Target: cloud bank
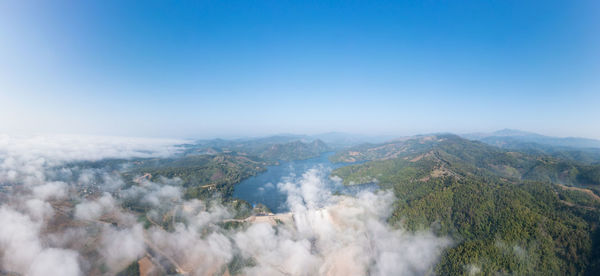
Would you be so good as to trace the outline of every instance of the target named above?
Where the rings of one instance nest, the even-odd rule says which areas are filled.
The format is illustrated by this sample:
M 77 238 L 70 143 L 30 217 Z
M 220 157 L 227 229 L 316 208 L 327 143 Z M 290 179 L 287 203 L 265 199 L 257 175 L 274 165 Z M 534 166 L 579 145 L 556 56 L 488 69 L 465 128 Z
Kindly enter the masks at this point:
M 386 222 L 395 199 L 391 191 L 362 192 L 354 197 L 333 195 L 326 187 L 327 172 L 320 168 L 313 168 L 296 178 L 291 177 L 275 186 L 286 194 L 290 213 L 251 219 L 236 219 L 233 211 L 220 203 L 183 199 L 179 179 L 162 179 L 158 182 L 143 180 L 131 187 L 125 187 L 119 173 L 111 169 L 62 166 L 70 162 L 109 158 L 166 157 L 177 153 L 176 141 L 140 139 L 83 137 L 37 137 L 21 139 L 0 135 L 0 183 L 2 190 L 0 213 L 0 267 L 2 271 L 31 275 L 113 275 L 142 258 L 147 258 L 155 271 L 196 275 L 232 274 L 253 275 L 423 275 L 431 272 L 443 249 L 450 244 L 450 240 L 427 232 L 413 233 L 390 227 Z M 123 204 L 129 199 L 145 203 L 146 212 L 128 210 Z M 102 191 L 97 196 L 87 196 L 82 190 L 92 183 Z M 168 229 L 159 224 L 165 218 L 172 220 L 172 227 Z M 228 222 L 241 222 L 241 227 L 226 227 Z

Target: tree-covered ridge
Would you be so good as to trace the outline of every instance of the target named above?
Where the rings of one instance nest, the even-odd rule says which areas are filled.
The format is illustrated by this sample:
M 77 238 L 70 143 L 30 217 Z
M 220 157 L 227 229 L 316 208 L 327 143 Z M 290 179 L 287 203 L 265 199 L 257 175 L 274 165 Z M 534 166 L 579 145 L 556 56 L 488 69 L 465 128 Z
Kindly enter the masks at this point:
M 422 160 L 433 162 L 436 170 L 431 172 L 435 174 L 455 173 L 486 173 L 514 180 L 529 180 L 546 181 L 570 185 L 590 185 L 594 186 L 600 184 L 600 164 L 592 164 L 541 154 L 530 154 L 525 152 L 502 149 L 476 141 L 467 140 L 454 135 L 438 135 L 393 142 L 380 145 L 365 145 L 340 152 L 332 157 L 333 161 L 365 160 L 376 161 L 399 159 L 409 162 L 407 164 Z M 368 175 L 361 173 L 359 178 L 348 172 L 358 169 L 350 167 L 340 169 L 334 173 L 345 178 L 346 183 L 354 182 L 360 184 L 378 177 L 375 173 Z M 448 172 L 443 165 L 448 162 L 452 162 L 462 171 Z
M 295 141 L 283 144 L 274 144 L 263 150 L 257 155 L 263 158 L 269 160 L 300 160 L 312 158 L 320 156 L 323 153 L 329 151 L 329 147 L 325 143 L 320 140 L 315 140 L 311 142 L 307 143 L 299 141 Z
M 551 155 L 558 158 L 578 161 L 588 163 L 600 162 L 600 148 L 579 148 L 563 146 L 553 146 L 532 142 L 527 142 L 511 137 L 487 137 L 480 140 L 482 142 L 502 148 L 523 151 L 535 155 Z
M 598 269 L 600 235 L 597 229 L 600 217 L 600 202 L 595 195 L 586 190 L 570 188 L 558 183 L 582 183 L 581 177 L 593 177 L 599 172 L 596 167 L 559 159 L 549 156 L 534 156 L 523 153 L 507 151 L 478 142 L 469 141 L 452 135 L 443 135 L 426 141 L 419 139 L 398 142 L 383 147 L 399 150 L 395 158 L 389 158 L 390 153 L 377 153 L 382 144 L 361 149 L 365 156 L 378 160 L 336 169 L 333 174 L 342 177 L 347 185 L 378 181 L 381 187 L 393 189 L 398 199 L 389 223 L 403 225 L 409 229 L 433 228 L 438 234 L 451 236 L 456 244 L 446 251 L 436 269 L 440 275 L 480 273 L 487 274 L 536 274 L 541 275 L 564 274 L 594 274 Z M 358 150 L 351 149 L 344 154 Z
M 329 150 L 328 146 L 320 140 L 306 141 L 295 140 L 299 137 L 277 136 L 258 139 L 242 140 L 226 140 L 218 139 L 183 145 L 183 153 L 170 158 L 162 158 L 127 160 L 107 160 L 102 162 L 115 168 L 124 164 L 128 164 L 124 174 L 130 185 L 137 185 L 135 178 L 140 176 L 151 181 L 157 181 L 163 178 L 175 178 L 181 180 L 180 185 L 184 188 L 186 198 L 195 198 L 206 199 L 217 195 L 224 199 L 230 198 L 233 193 L 234 185 L 249 177 L 266 170 L 267 165 L 275 164 L 280 160 L 298 160 L 316 157 Z M 95 163 L 83 164 L 89 166 L 95 166 Z
M 571 150 L 580 149 L 586 151 L 595 149 L 596 155 L 600 149 L 600 140 L 575 137 L 555 137 L 542 135 L 535 133 L 510 129 L 505 129 L 489 133 L 474 133 L 461 135 L 468 139 L 477 140 L 500 147 L 525 149 L 532 146 L 540 149 L 552 151 L 561 150 Z
M 460 179 L 452 176 L 447 176 L 424 181 L 410 181 L 396 183 L 392 186 L 398 198 L 390 223 L 403 225 L 411 230 L 433 227 L 439 235 L 451 235 L 457 244 L 447 250 L 437 268 L 439 275 L 462 274 L 478 270 L 487 275 L 497 272 L 515 274 L 575 274 L 592 271 L 595 261 L 592 250 L 597 241 L 595 237 L 599 215 L 596 202 L 561 199 L 563 191 L 548 183 L 534 182 L 526 182 L 517 184 L 507 183 L 499 179 L 470 177 Z M 579 197 L 589 199 L 586 195 L 575 193 Z M 581 206 L 577 203 L 590 204 Z
M 152 181 L 157 181 L 162 177 L 180 179 L 187 198 L 208 198 L 218 194 L 223 197 L 230 197 L 233 192 L 234 185 L 246 178 L 254 175 L 265 170 L 268 162 L 256 157 L 233 154 L 218 154 L 214 155 L 194 155 L 178 158 L 167 158 L 140 160 L 133 162 L 133 167 L 128 170 L 125 175 L 130 181 L 135 182 L 135 177 L 142 177 Z
M 271 163 L 259 158 L 232 153 L 226 154 L 221 153 L 213 155 L 191 155 L 182 157 L 141 159 L 129 160 L 125 169 L 121 173 L 127 184 L 116 195 L 121 198 L 123 207 L 138 216 L 138 221 L 142 223 L 145 228 L 156 226 L 168 231 L 173 231 L 176 224 L 181 221 L 177 205 L 165 204 L 165 207 L 157 208 L 142 198 L 126 195 L 128 190 L 136 191 L 136 186 L 141 187 L 149 185 L 145 181 L 152 181 L 152 185 L 165 186 L 173 186 L 180 189 L 184 199 L 202 199 L 208 206 L 215 205 L 224 206 L 237 218 L 244 218 L 253 214 L 269 212 L 267 208 L 260 204 L 254 208 L 244 200 L 236 199 L 232 197 L 235 185 L 244 179 L 266 170 L 266 166 Z M 224 226 L 235 227 L 236 223 L 230 223 Z
M 206 154 L 229 153 L 234 152 L 241 154 L 255 156 L 273 162 L 280 160 L 299 160 L 313 158 L 318 156 L 325 152 L 330 151 L 329 146 L 319 139 L 310 139 L 294 136 L 275 136 L 265 138 L 242 140 L 229 140 L 217 139 L 205 141 L 201 141 L 192 145 L 186 145 L 185 155 L 198 154 Z
M 380 144 L 363 144 L 340 151 L 330 157 L 332 162 L 344 162 L 349 163 L 354 162 L 391 159 L 408 156 L 417 153 L 432 149 L 434 145 L 444 141 L 445 137 L 431 136 L 418 136 L 416 137 L 408 138 L 396 140 Z

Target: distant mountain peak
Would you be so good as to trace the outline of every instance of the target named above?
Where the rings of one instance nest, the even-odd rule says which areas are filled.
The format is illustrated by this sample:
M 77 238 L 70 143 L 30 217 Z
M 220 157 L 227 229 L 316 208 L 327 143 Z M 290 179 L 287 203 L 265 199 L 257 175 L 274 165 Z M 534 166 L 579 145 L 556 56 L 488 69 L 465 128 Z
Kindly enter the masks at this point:
M 461 135 L 468 139 L 478 140 L 501 147 L 512 147 L 516 146 L 523 147 L 525 143 L 530 143 L 555 147 L 578 148 L 600 148 L 600 140 L 589 139 L 587 138 L 569 137 L 565 138 L 548 136 L 535 133 L 512 129 L 504 129 L 489 133 L 476 133 Z
M 493 132 L 492 132 L 490 136 L 537 136 L 542 136 L 542 135 L 531 132 L 528 132 L 514 129 L 510 129 L 506 128 L 507 129 L 503 129 Z

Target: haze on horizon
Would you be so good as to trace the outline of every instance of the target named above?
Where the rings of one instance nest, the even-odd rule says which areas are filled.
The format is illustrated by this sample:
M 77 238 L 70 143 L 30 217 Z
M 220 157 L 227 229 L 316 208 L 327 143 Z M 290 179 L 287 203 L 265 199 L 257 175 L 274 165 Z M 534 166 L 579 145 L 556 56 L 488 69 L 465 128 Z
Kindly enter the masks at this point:
M 281 133 L 314 134 L 334 131 L 375 135 L 410 135 L 435 132 L 487 132 L 505 128 L 518 129 L 556 136 L 576 136 L 600 139 L 598 124 L 600 95 L 600 4 L 596 1 L 462 1 L 458 2 L 404 1 L 385 3 L 356 2 L 254 1 L 217 2 L 109 1 L 94 2 L 64 1 L 9 1 L 0 4 L 0 133 L 69 133 L 101 135 L 195 138 L 257 136 Z

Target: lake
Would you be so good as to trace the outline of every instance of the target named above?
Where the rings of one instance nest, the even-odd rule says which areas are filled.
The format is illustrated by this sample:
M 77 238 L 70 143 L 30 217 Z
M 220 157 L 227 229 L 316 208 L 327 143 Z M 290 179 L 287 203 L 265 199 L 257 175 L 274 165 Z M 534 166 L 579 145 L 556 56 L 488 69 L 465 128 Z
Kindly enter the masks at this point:
M 318 157 L 304 160 L 286 161 L 281 161 L 279 165 L 269 166 L 266 171 L 252 177 L 246 179 L 235 185 L 233 196 L 246 201 L 253 205 L 260 203 L 268 207 L 272 212 L 277 213 L 286 212 L 290 210 L 286 204 L 287 194 L 279 189 L 277 184 L 284 182 L 294 182 L 306 172 L 311 169 L 316 168 L 323 171 L 328 175 L 332 170 L 350 164 L 346 163 L 333 163 L 329 161 L 329 157 L 334 153 L 329 152 Z M 324 180 L 327 188 L 332 192 L 351 195 L 366 189 L 373 190 L 377 188 L 377 184 L 368 184 L 353 186 L 343 186 L 339 180 L 338 182 L 325 176 Z

